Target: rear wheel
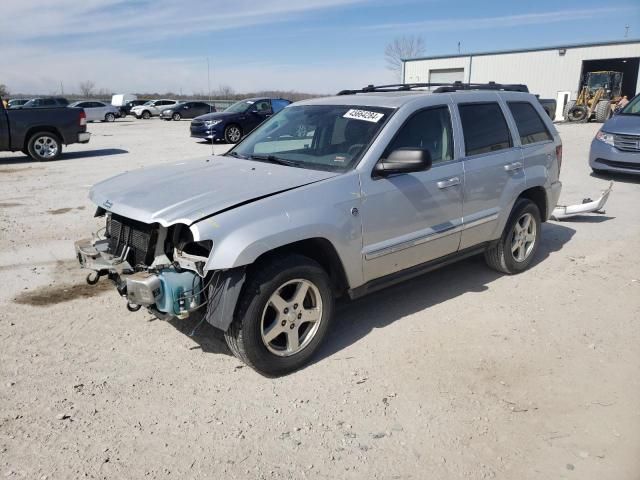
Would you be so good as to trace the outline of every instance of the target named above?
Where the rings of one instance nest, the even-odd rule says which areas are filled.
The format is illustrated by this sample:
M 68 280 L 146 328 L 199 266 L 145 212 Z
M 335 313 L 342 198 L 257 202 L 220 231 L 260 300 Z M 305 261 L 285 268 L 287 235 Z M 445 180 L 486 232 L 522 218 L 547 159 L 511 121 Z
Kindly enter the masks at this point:
M 297 370 L 306 364 L 319 348 L 328 331 L 333 314 L 333 295 L 328 274 L 314 261 L 301 255 L 294 254 L 275 258 L 259 266 L 248 280 L 239 301 L 234 321 L 225 334 L 229 348 L 238 358 L 257 371 L 268 376 L 278 376 Z
M 595 118 L 597 122 L 602 123 L 606 122 L 610 117 L 612 113 L 611 106 L 611 100 L 600 100 L 596 106 L 595 113 Z
M 151 118 L 151 114 L 150 112 L 145 110 L 146 111 L 142 112 L 142 118 L 146 120 Z
M 113 113 L 107 113 L 105 116 L 105 121 L 108 122 L 114 122 L 116 118 L 115 114 Z
M 60 155 L 62 151 L 62 145 L 60 140 L 55 134 L 48 132 L 41 132 L 33 135 L 29 140 L 27 148 L 28 154 L 31 157 L 35 160 L 44 161 L 56 160 Z
M 174 114 L 173 112 L 172 118 L 174 121 L 178 121 L 181 120 L 181 114 L 177 112 L 175 112 Z
M 224 131 L 225 142 L 234 144 L 240 141 L 242 137 L 242 130 L 238 125 L 232 124 L 226 127 Z
M 539 208 L 529 199 L 519 199 L 515 205 L 501 237 L 497 243 L 488 248 L 485 252 L 485 258 L 488 265 L 497 271 L 508 274 L 517 274 L 527 269 L 533 260 L 539 244 L 541 228 L 541 218 Z

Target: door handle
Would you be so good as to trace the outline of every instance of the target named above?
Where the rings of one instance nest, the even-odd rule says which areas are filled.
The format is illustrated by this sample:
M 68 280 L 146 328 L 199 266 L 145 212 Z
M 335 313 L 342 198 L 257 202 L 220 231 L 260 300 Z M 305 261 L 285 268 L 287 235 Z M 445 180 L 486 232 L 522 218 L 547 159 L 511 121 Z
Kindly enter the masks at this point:
M 522 162 L 514 162 L 503 166 L 506 172 L 507 171 L 515 171 L 523 169 L 523 165 Z
M 439 189 L 443 189 L 458 185 L 460 184 L 460 179 L 457 177 L 453 177 L 447 180 L 437 181 L 437 185 Z

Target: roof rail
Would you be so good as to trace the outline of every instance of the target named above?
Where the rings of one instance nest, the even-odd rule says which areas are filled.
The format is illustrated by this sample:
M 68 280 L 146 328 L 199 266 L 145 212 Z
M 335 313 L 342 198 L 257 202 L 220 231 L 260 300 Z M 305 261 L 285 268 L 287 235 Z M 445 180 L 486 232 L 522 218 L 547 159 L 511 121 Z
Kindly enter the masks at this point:
M 376 86 L 370 85 L 358 90 L 342 90 L 336 95 L 351 95 L 361 93 L 386 92 L 407 91 L 422 88 L 434 89 L 432 93 L 440 93 L 453 92 L 461 90 L 494 90 L 523 92 L 528 93 L 529 91 L 527 86 L 523 84 L 500 84 L 492 81 L 487 83 L 465 83 L 457 81 L 452 83 L 425 83 L 393 84 Z

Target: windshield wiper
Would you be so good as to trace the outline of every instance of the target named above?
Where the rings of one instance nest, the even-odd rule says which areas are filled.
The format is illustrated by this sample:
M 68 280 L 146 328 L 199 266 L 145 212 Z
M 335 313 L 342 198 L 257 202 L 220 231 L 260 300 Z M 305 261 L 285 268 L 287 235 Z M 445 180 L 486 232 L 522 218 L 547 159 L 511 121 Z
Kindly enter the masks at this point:
M 298 166 L 299 164 L 293 161 L 282 159 L 273 155 L 259 155 L 253 154 L 248 158 L 256 160 L 264 161 L 276 164 L 288 166 Z
M 234 151 L 233 151 L 223 154 L 226 156 L 232 156 L 237 158 L 246 159 L 248 158 Z

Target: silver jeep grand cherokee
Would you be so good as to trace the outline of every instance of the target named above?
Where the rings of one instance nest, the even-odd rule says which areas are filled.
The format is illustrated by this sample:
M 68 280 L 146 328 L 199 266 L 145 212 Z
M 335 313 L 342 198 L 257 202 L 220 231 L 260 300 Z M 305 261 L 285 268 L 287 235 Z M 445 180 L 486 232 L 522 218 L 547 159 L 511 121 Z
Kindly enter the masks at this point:
M 95 271 L 86 278 L 91 284 L 108 275 L 133 311 L 145 307 L 160 318 L 185 317 L 198 310 L 210 324 L 224 331 L 230 350 L 240 359 L 264 375 L 277 376 L 298 369 L 311 359 L 331 327 L 336 297 L 355 298 L 471 255 L 484 253 L 489 266 L 507 274 L 517 274 L 531 265 L 540 241 L 541 223 L 547 220 L 560 195 L 561 140 L 537 99 L 524 86 L 491 84 L 481 85 L 454 84 L 425 91 L 426 85 L 397 85 L 342 92 L 337 96 L 300 102 L 285 108 L 224 155 L 137 170 L 97 183 L 89 195 L 98 208 L 96 215 L 106 216 L 106 229 L 96 237 L 75 242 L 80 265 Z

